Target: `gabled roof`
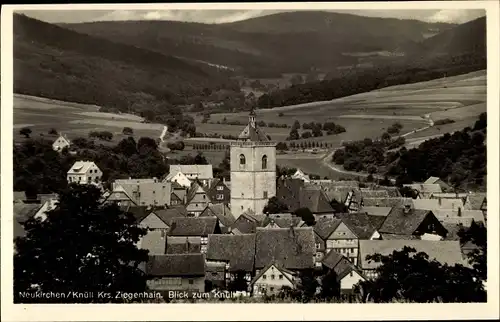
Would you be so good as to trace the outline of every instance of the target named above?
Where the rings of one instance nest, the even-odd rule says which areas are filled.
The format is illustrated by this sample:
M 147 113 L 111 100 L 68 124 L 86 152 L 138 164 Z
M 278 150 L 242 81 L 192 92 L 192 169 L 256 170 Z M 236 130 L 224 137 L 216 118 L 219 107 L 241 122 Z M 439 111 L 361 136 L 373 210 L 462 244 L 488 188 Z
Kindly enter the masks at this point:
M 463 260 L 459 242 L 457 241 L 440 241 L 418 240 L 359 240 L 359 248 L 360 262 L 357 264 L 363 269 L 374 269 L 381 264 L 373 261 L 368 261 L 366 258 L 367 255 L 380 254 L 384 256 L 389 255 L 395 250 L 399 251 L 403 249 L 404 246 L 415 248 L 417 252 L 424 252 L 428 255 L 430 260 L 435 259 L 440 263 L 450 265 L 459 264 L 466 265 L 465 261 Z
M 185 217 L 185 215 L 181 210 L 181 208 L 167 208 L 163 209 L 158 209 L 153 211 L 156 216 L 161 219 L 161 220 L 170 227 L 172 219 L 180 217 Z
M 361 213 L 366 213 L 369 215 L 375 216 L 379 216 L 386 217 L 390 212 L 392 208 L 393 207 L 379 207 L 367 206 L 369 207 L 364 206 L 358 211 Z
M 462 199 L 456 199 L 442 198 L 440 199 L 414 199 L 413 202 L 415 208 L 418 209 L 430 210 L 443 209 L 458 210 L 459 208 L 463 208 L 464 204 Z
M 182 165 L 179 164 L 175 165 L 170 165 L 169 172 L 169 173 L 173 173 L 177 174 L 177 172 L 181 172 L 186 175 L 189 174 L 194 174 L 200 179 L 208 179 L 213 178 L 213 168 L 211 164 L 203 165 Z
M 89 170 L 91 166 L 95 166 L 97 167 L 94 162 L 90 161 L 76 161 L 73 165 L 68 171 L 67 173 L 70 174 L 84 174 Z
M 166 240 L 166 254 L 176 254 L 197 253 L 201 253 L 201 237 L 184 237 L 168 236 Z
M 15 203 L 13 206 L 13 211 L 15 220 L 20 223 L 22 224 L 29 220 L 30 218 L 34 217 L 36 213 L 40 210 L 43 205 L 39 204 L 35 204 Z
M 274 262 L 271 262 L 262 269 L 260 271 L 251 281 L 250 284 L 251 285 L 255 284 L 260 278 L 263 275 L 272 267 L 274 266 L 276 269 L 282 273 L 284 277 L 294 285 L 296 284 L 294 280 L 289 278 L 287 275 L 292 275 L 293 277 L 293 272 L 283 267 L 278 263 Z M 288 273 L 287 274 L 283 274 L 286 273 Z
M 146 276 L 164 277 L 173 276 L 179 277 L 198 276 L 205 276 L 205 262 L 203 254 L 166 254 L 164 255 L 160 255 L 150 256 L 146 266 Z
M 332 249 L 328 253 L 323 259 L 322 264 L 326 267 L 333 270 L 336 275 L 337 281 L 339 281 L 353 271 L 359 274 L 362 278 L 367 279 L 361 271 L 357 269 L 355 265 L 344 256 Z
M 319 235 L 318 236 L 324 240 L 326 240 L 335 230 L 340 224 L 342 221 L 338 218 L 322 218 L 316 222 L 314 226 L 314 232 Z
M 214 234 L 216 235 L 209 235 L 208 240 L 206 259 L 208 260 L 229 262 L 229 270 L 233 272 L 240 270 L 248 272 L 252 272 L 254 267 L 255 253 L 255 246 L 256 234 L 251 234 L 229 235 L 228 234 L 220 235 Z
M 418 228 L 427 216 L 432 215 L 432 211 L 426 210 L 414 209 L 410 209 L 408 213 L 405 213 L 405 209 L 401 207 L 394 207 L 386 218 L 379 230 L 380 233 L 384 233 L 406 235 L 412 235 Z
M 178 217 L 172 219 L 171 224 L 169 235 L 172 236 L 207 236 L 214 233 L 217 223 L 217 218 L 213 217 Z
M 305 228 L 273 228 L 271 229 L 257 228 L 256 235 L 256 245 L 255 268 L 260 269 L 266 266 L 270 263 L 275 262 L 279 265 L 292 270 L 299 269 L 314 268 L 314 256 L 316 252 L 314 233 L 311 227 Z
M 236 220 L 232 214 L 230 208 L 225 204 L 212 204 L 208 206 L 207 206 L 204 211 L 200 214 L 200 217 L 209 216 L 214 216 L 218 218 L 222 225 L 226 227 L 230 227 L 235 221 Z
M 186 199 L 188 204 L 192 201 L 197 194 L 206 194 L 206 192 L 204 188 L 197 182 L 193 182 L 187 193 L 187 195 Z
M 438 177 L 432 177 L 432 176 L 428 178 L 424 183 L 425 184 L 436 184 L 436 182 L 437 182 L 441 179 Z
M 236 229 L 240 233 L 247 234 L 251 233 L 255 233 L 257 227 L 261 227 L 264 223 L 266 216 L 264 215 L 260 216 L 256 215 L 250 210 L 245 212 L 238 217 L 231 226 L 231 231 L 236 234 Z
M 301 190 L 299 197 L 300 203 L 300 208 L 308 208 L 313 213 L 319 213 L 332 212 L 334 211 L 329 202 L 328 198 L 321 189 L 306 189 Z
M 356 235 L 358 239 L 367 239 L 371 238 L 374 233 L 380 228 L 386 219 L 385 217 L 379 216 L 371 216 L 364 213 L 352 213 L 348 214 L 336 214 L 337 218 L 341 219 L 348 228 Z
M 138 223 L 139 223 L 147 217 L 153 210 L 154 209 L 149 206 L 139 206 L 133 205 L 135 206 L 125 206 L 121 207 L 122 210 L 131 214 L 136 218 L 137 222 Z
M 134 203 L 135 203 L 128 193 L 122 186 L 115 186 L 115 189 L 107 196 L 106 201 L 130 201 Z

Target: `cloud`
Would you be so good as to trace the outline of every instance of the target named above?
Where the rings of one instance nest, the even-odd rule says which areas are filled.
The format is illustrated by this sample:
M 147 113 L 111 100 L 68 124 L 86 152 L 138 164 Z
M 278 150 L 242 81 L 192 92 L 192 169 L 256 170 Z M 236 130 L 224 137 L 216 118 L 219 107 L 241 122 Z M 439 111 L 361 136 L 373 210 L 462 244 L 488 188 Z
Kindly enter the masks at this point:
M 429 17 L 426 21 L 433 22 L 445 22 L 464 23 L 468 21 L 473 20 L 482 16 L 486 14 L 484 10 L 440 10 Z

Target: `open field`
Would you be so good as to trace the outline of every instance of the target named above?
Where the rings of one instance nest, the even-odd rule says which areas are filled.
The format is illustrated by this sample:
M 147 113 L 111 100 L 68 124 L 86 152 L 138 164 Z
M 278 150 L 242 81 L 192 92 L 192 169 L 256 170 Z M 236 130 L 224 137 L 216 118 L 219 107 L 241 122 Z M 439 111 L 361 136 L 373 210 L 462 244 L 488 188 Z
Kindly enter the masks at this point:
M 159 124 L 155 124 L 141 123 L 142 119 L 138 116 L 129 114 L 117 114 L 98 112 L 99 108 L 98 106 L 73 103 L 23 95 L 14 94 L 14 107 L 13 111 L 14 129 L 14 140 L 19 141 L 25 138 L 19 134 L 19 129 L 23 127 L 29 127 L 32 131 L 31 137 L 36 137 L 41 135 L 52 139 L 52 136 L 48 135 L 48 131 L 53 128 L 59 132 L 67 135 L 70 139 L 78 137 L 88 137 L 88 133 L 92 131 L 110 131 L 114 136 L 113 142 L 117 142 L 125 137 L 122 133 L 123 127 L 131 127 L 134 131 L 134 137 L 137 139 L 143 136 L 147 136 L 155 138 L 160 136 L 163 126 Z

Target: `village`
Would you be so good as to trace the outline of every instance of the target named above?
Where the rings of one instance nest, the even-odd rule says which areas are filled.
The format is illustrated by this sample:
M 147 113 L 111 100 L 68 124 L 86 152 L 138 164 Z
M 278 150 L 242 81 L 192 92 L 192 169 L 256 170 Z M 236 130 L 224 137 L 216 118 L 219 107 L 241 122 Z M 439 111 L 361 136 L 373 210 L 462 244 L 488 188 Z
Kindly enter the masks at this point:
M 76 161 L 67 173 L 68 183 L 97 186 L 103 190 L 103 203 L 116 203 L 122 210 L 134 215 L 137 225 L 149 229 L 136 246 L 149 251 L 149 260 L 140 268 L 146 273 L 148 290 L 170 294 L 203 294 L 236 291 L 239 296 L 252 297 L 272 296 L 296 288 L 302 271 L 334 272 L 342 298 L 350 301 L 355 298 L 360 282 L 376 279 L 376 268 L 381 264 L 366 258 L 375 254 L 388 255 L 408 245 L 444 265 L 468 265 L 467 255 L 478 247 L 472 243 L 461 243 L 458 233 L 460 229 L 470 227 L 473 222 L 486 224 L 486 193 L 472 192 L 456 193 L 449 184 L 436 177 L 431 177 L 424 182 L 404 185 L 404 189 L 412 191 L 414 198 L 404 197 L 398 187 L 355 181 L 314 180 L 299 169 L 291 176 L 276 176 L 276 146 L 257 124 L 256 115 L 252 110 L 246 126 L 236 140 L 230 143 L 230 180 L 214 177 L 212 164 L 171 165 L 168 173 L 159 178 L 133 178 L 114 180 L 110 189 L 104 189 L 102 179 L 103 173 L 96 163 L 86 160 Z M 46 213 L 56 208 L 58 196 L 54 194 L 39 194 L 36 200 L 27 199 L 24 191 L 14 191 L 14 237 L 24 236 L 23 223 L 32 218 L 46 218 Z M 72 143 L 62 135 L 53 144 L 53 150 L 61 151 Z

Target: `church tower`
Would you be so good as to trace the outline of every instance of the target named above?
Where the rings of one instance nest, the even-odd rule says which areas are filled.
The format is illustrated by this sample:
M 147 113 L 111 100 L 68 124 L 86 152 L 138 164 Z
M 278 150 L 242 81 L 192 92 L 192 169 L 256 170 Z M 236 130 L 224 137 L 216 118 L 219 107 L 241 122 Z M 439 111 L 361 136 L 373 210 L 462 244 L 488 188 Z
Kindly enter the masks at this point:
M 231 211 L 235 218 L 249 210 L 257 214 L 262 214 L 265 206 L 270 198 L 276 195 L 276 144 L 257 126 L 255 110 L 251 110 L 249 117 L 249 123 L 241 133 L 236 141 L 231 143 L 230 152 L 231 184 Z

